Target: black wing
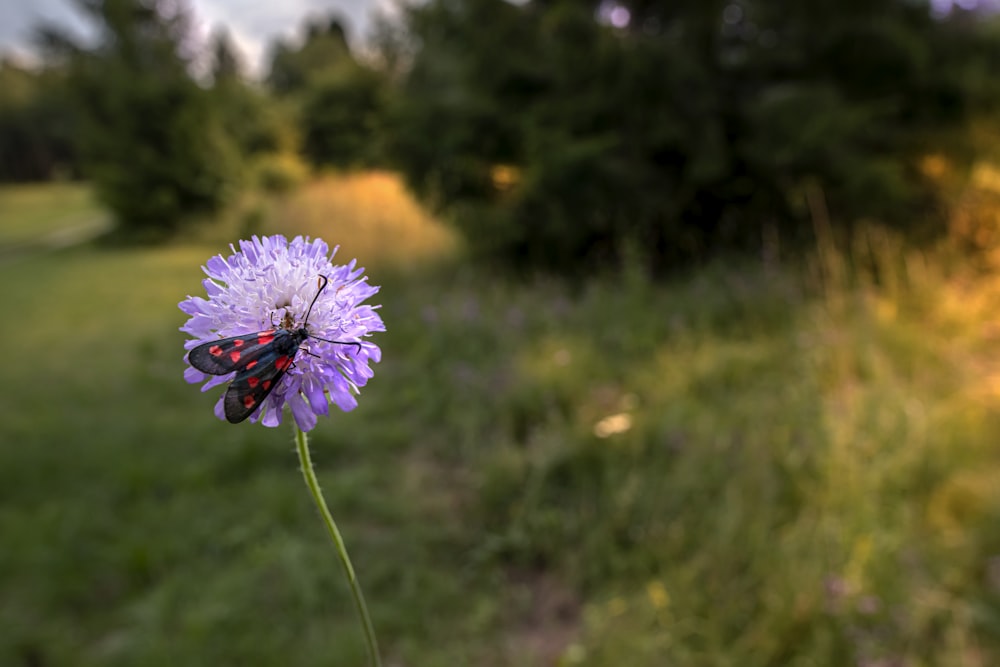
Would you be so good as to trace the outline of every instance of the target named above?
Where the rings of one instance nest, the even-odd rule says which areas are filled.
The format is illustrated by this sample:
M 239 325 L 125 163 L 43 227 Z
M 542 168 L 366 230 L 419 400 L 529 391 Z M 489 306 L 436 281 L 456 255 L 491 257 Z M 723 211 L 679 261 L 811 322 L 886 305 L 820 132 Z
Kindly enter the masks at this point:
M 239 423 L 255 412 L 278 384 L 292 364 L 297 345 L 291 350 L 287 344 L 269 345 L 257 358 L 248 363 L 246 367 L 239 371 L 226 392 L 223 405 L 227 420 L 232 423 Z
M 260 361 L 276 338 L 289 335 L 285 331 L 272 329 L 264 331 L 221 339 L 204 343 L 190 350 L 188 354 L 189 363 L 197 370 L 212 375 L 223 375 L 249 367 L 255 361 Z

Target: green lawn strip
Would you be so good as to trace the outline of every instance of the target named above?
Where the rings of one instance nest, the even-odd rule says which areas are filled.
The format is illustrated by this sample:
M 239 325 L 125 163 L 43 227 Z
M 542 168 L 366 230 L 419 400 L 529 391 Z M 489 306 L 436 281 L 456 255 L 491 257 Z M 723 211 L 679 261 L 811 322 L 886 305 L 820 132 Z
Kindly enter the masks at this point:
M 7 253 L 39 247 L 68 245 L 78 240 L 84 240 L 106 229 L 110 216 L 96 203 L 89 186 L 77 183 L 0 185 L 0 252 Z

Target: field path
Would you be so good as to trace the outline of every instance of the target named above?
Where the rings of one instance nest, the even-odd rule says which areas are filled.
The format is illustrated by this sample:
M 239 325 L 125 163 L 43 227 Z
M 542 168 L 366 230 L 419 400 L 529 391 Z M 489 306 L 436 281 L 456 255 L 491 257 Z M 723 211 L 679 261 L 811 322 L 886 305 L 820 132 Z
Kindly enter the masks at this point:
M 97 238 L 112 228 L 111 216 L 100 214 L 48 232 L 36 238 L 0 244 L 0 261 L 8 261 L 28 255 L 54 251 L 82 244 Z

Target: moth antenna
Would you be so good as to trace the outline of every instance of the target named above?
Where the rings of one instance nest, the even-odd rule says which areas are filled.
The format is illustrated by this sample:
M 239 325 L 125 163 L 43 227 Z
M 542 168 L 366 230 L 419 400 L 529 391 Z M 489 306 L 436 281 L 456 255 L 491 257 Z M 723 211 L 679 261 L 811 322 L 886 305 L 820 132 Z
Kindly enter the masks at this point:
M 361 344 L 357 342 L 351 341 L 345 341 L 331 340 L 311 335 L 309 337 L 312 339 L 332 344 L 349 345 L 357 347 L 357 352 L 360 353 L 361 349 Z
M 313 308 L 319 296 L 328 284 L 329 280 L 327 277 L 321 274 L 319 276 L 318 289 L 308 309 L 305 317 L 303 321 L 303 328 L 307 324 Z

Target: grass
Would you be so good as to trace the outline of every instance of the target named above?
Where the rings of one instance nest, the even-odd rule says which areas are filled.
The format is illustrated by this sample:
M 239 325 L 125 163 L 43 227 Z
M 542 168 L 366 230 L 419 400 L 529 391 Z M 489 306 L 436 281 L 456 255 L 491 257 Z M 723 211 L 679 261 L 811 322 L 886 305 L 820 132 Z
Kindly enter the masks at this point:
M 358 254 L 381 291 L 384 356 L 356 411 L 323 421 L 311 439 L 321 481 L 364 586 L 388 665 L 523 665 L 991 665 L 1000 661 L 1000 369 L 994 349 L 1000 281 L 992 276 L 946 275 L 938 261 L 908 252 L 875 230 L 848 252 L 824 246 L 818 271 L 748 264 L 715 267 L 662 286 L 636 275 L 596 278 L 580 289 L 542 279 L 519 285 L 447 258 L 455 241 L 408 202 L 386 174 L 316 183 L 271 209 L 260 226 L 343 239 L 342 260 Z M 7 392 L 0 408 L 0 665 L 363 665 L 364 647 L 348 594 L 298 472 L 290 431 L 223 424 L 210 414 L 215 399 L 182 382 L 180 299 L 201 292 L 199 265 L 222 246 L 204 241 L 140 250 L 72 249 L 0 265 L 19 342 L 4 364 Z M 419 251 L 402 253 L 400 239 L 425 240 Z M 329 216 L 337 230 L 317 228 Z
M 80 228 L 102 230 L 107 216 L 94 199 L 89 188 L 82 183 L 66 183 L 53 184 L 0 185 L 0 253 L 32 246 L 47 242 L 58 242 L 60 234 L 72 234 Z

